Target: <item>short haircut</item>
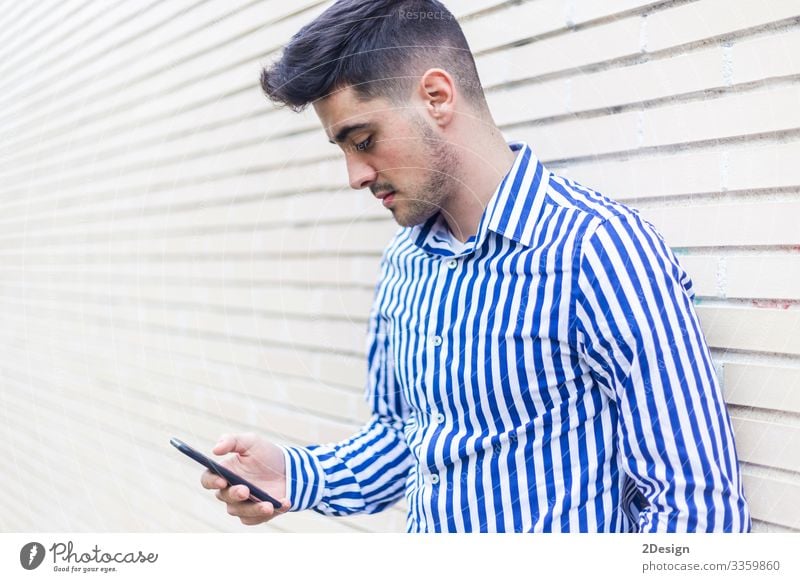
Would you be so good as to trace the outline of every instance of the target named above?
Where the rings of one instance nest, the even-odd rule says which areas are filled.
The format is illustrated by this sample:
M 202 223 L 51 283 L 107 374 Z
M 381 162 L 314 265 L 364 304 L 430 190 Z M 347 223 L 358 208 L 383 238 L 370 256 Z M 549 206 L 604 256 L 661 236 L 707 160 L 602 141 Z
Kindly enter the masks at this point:
M 361 102 L 381 97 L 398 106 L 406 103 L 423 73 L 430 68 L 437 67 L 445 70 L 452 76 L 457 87 L 475 111 L 482 113 L 488 110 L 473 56 L 459 23 L 439 0 L 339 0 L 293 36 L 278 61 L 262 71 L 261 86 L 269 99 L 300 113 L 307 105 L 350 85 Z

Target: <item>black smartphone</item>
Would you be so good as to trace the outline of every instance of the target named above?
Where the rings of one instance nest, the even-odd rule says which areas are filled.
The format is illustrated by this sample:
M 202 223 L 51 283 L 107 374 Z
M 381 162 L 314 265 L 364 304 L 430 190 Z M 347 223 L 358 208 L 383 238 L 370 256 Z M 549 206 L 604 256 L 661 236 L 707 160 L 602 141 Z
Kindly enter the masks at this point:
M 247 486 L 250 492 L 250 500 L 256 502 L 270 502 L 276 510 L 281 507 L 281 503 L 267 493 L 236 474 L 197 451 L 178 439 L 174 437 L 170 439 L 170 443 L 183 453 L 204 466 L 227 481 L 229 485 L 243 485 Z

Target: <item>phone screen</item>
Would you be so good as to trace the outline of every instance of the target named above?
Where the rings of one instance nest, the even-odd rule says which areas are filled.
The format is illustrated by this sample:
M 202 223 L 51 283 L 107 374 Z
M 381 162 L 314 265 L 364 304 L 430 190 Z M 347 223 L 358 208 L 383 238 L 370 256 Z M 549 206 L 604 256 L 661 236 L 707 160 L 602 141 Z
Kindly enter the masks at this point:
M 170 443 L 183 453 L 204 466 L 227 481 L 229 485 L 243 485 L 247 486 L 250 492 L 250 500 L 256 502 L 269 502 L 277 509 L 281 507 L 281 503 L 267 493 L 228 469 L 202 454 L 180 440 L 174 437 L 170 439 Z

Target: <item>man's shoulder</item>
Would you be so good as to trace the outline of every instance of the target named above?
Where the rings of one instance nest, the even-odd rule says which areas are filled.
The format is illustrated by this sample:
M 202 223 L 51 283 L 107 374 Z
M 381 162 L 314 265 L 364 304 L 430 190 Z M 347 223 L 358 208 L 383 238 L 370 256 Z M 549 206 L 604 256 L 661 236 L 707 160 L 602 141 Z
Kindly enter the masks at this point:
M 548 191 L 547 202 L 578 215 L 589 228 L 586 229 L 589 233 L 601 224 L 613 218 L 628 218 L 639 217 L 639 211 L 614 198 L 566 177 L 551 173 Z
M 616 199 L 568 178 L 551 174 L 547 198 L 548 202 L 575 216 L 573 224 L 580 225 L 575 247 L 580 251 L 587 240 L 602 233 L 607 233 L 613 236 L 617 233 L 622 238 L 631 238 L 640 240 L 657 239 L 662 243 L 666 242 L 658 229 L 640 214 L 639 210 Z
M 548 196 L 549 202 L 576 214 L 581 219 L 574 222 L 583 226 L 576 238 L 573 258 L 579 266 L 588 254 L 596 255 L 599 260 L 609 260 L 613 254 L 620 260 L 615 264 L 624 264 L 632 261 L 638 262 L 646 272 L 666 271 L 682 283 L 689 295 L 693 297 L 691 278 L 657 227 L 640 214 L 639 210 L 564 177 L 552 176 Z M 616 274 L 623 277 L 629 271 L 625 270 Z

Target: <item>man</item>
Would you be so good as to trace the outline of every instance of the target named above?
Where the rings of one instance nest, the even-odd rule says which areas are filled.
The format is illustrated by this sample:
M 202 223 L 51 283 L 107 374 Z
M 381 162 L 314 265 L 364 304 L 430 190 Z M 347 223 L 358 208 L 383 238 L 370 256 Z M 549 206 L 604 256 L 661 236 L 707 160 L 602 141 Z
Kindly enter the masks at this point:
M 340 443 L 302 447 L 278 446 L 252 434 L 223 436 L 214 454 L 237 453 L 227 466 L 284 500 L 281 510 L 247 501 L 248 490 L 206 472 L 201 481 L 245 524 L 263 523 L 286 511 L 310 509 L 330 516 L 378 512 L 405 496 L 409 509 L 407 531 L 749 531 L 750 525 L 730 422 L 692 303 L 692 281 L 654 227 L 629 208 L 545 169 L 525 142 L 506 143 L 489 113 L 470 49 L 457 22 L 439 1 L 340 0 L 294 36 L 278 62 L 263 72 L 262 85 L 269 98 L 298 110 L 312 103 L 330 139 L 344 150 L 351 187 L 371 190 L 402 227 L 386 247 L 368 330 L 368 396 L 373 415 L 361 431 Z M 637 514 L 627 511 L 630 498 L 637 490 L 643 501 Z

